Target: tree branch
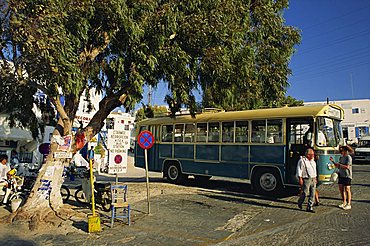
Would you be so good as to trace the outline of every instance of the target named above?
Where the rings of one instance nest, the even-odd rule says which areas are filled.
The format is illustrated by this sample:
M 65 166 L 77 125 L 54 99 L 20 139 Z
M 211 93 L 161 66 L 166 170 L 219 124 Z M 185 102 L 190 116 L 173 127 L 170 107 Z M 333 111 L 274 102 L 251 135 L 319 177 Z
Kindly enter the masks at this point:
M 108 32 L 103 32 L 104 42 L 104 43 L 101 47 L 93 48 L 91 47 L 88 49 L 85 47 L 84 51 L 79 55 L 79 64 L 82 65 L 88 61 L 92 61 L 109 45 L 110 41 L 109 37 L 107 33 Z
M 84 129 L 85 134 L 86 138 L 88 141 L 95 135 L 100 131 L 104 123 L 104 121 L 111 111 L 120 106 L 123 105 L 127 97 L 127 93 L 118 93 L 118 95 L 116 94 L 111 96 L 107 96 L 100 101 L 99 105 L 99 109 L 95 114 L 88 124 Z

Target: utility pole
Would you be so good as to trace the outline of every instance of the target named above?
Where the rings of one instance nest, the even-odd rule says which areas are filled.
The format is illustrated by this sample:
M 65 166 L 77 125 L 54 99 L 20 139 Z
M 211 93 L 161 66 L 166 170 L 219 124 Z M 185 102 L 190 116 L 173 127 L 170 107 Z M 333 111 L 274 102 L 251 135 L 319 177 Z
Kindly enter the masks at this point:
M 152 95 L 152 87 L 153 86 L 149 85 L 148 98 L 148 105 L 150 106 L 151 105 Z

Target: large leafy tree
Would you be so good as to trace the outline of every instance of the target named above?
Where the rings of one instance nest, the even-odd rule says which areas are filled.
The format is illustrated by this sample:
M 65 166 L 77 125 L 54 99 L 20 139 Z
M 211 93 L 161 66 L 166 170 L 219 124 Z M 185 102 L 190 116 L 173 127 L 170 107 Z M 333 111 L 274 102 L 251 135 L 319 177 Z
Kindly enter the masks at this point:
M 77 110 L 79 99 L 84 90 L 93 87 L 104 95 L 98 110 L 87 127 L 81 130 L 88 142 L 101 128 L 104 119 L 115 108 L 121 106 L 129 110 L 141 99 L 144 85 L 156 86 L 161 80 L 167 83 L 169 92 L 165 99 L 173 114 L 185 105 L 193 112 L 197 109 L 193 89 L 199 89 L 204 92 L 204 101 L 207 106 L 213 103 L 220 105 L 232 94 L 249 107 L 273 102 L 284 96 L 289 70 L 287 64 L 295 44 L 299 42 L 299 33 L 295 28 L 284 26 L 282 12 L 288 5 L 288 0 L 206 0 L 202 1 L 194 0 L 147 0 L 143 1 L 131 0 L 5 0 L 0 2 L 0 93 L 0 112 L 9 114 L 11 120 L 16 118 L 25 126 L 37 128 L 39 122 L 32 110 L 34 102 L 43 110 L 49 112 L 51 107 L 56 109 L 59 115 L 55 134 L 64 135 L 70 134 L 71 126 Z M 26 205 L 25 214 L 40 219 L 52 213 L 62 205 L 59 192 L 63 162 L 52 159 L 52 153 L 40 172 L 39 179 L 44 178 L 49 167 L 55 168 L 49 202 L 38 195 L 37 185 Z M 34 95 L 37 89 L 47 95 L 49 102 L 39 101 Z M 57 145 L 53 143 L 51 152 L 55 151 Z
M 229 22 L 234 24 L 217 34 L 230 42 L 229 36 L 236 37 L 231 39 L 232 45 L 208 49 L 204 57 L 207 62 L 204 69 L 206 76 L 201 82 L 203 92 L 203 106 L 208 107 L 217 107 L 229 110 L 254 109 L 255 108 L 281 106 L 286 100 L 285 93 L 288 86 L 288 77 L 291 72 L 288 66 L 291 56 L 294 51 L 294 45 L 300 41 L 300 35 L 296 28 L 284 25 L 283 10 L 288 7 L 288 1 L 256 1 L 250 2 L 248 15 L 243 8 L 237 10 L 229 9 L 229 15 L 219 14 L 217 20 L 218 26 Z M 242 26 L 235 23 L 246 18 Z M 216 10 L 222 12 L 222 7 Z

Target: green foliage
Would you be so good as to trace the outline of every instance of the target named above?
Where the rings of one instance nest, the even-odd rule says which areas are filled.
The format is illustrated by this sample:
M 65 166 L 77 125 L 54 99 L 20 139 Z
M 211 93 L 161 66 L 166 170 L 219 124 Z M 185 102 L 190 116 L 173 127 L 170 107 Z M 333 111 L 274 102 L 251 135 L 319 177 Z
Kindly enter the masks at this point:
M 290 96 L 286 97 L 282 100 L 279 102 L 279 106 L 287 106 L 291 107 L 296 106 L 302 106 L 304 105 L 304 101 L 302 100 L 298 100 Z
M 33 118 L 31 109 L 32 93 L 35 87 L 47 94 L 55 107 L 60 95 L 65 95 L 65 104 L 63 110 L 72 122 L 75 115 L 80 96 L 86 88 L 94 87 L 105 96 L 100 105 L 100 111 L 90 124 L 96 131 L 100 130 L 104 119 L 115 107 L 122 106 L 130 110 L 141 100 L 144 85 L 156 86 L 160 81 L 167 82 L 170 93 L 164 98 L 173 114 L 185 105 L 193 112 L 197 109 L 193 90 L 203 91 L 203 105 L 207 107 L 222 107 L 226 109 L 252 108 L 276 104 L 284 97 L 289 73 L 288 62 L 293 51 L 293 46 L 300 41 L 299 33 L 294 27 L 285 26 L 282 12 L 288 5 L 288 0 L 228 0 L 191 0 L 175 1 L 99 0 L 95 1 L 45 0 L 4 0 L 0 6 L 0 46 L 0 57 L 3 62 L 0 71 L 1 79 L 6 78 L 7 87 L 1 86 L 0 93 L 8 93 L 2 100 L 6 106 L 1 108 L 1 112 L 23 112 L 29 120 Z M 9 102 L 16 94 L 22 99 L 17 106 Z M 7 61 L 13 62 L 14 69 L 7 68 Z
M 154 105 L 154 106 L 149 105 L 145 105 L 143 104 L 141 108 L 137 110 L 135 117 L 135 122 L 138 122 L 144 119 L 149 118 L 159 117 L 163 116 L 167 116 L 169 112 L 167 107 L 163 106 Z
M 284 20 L 281 13 L 288 5 L 288 1 L 252 1 L 250 7 L 251 11 L 246 15 L 242 8 L 235 8 L 243 13 L 236 12 L 234 18 L 238 20 L 246 19 L 242 26 L 234 25 L 235 29 L 229 29 L 230 33 L 227 37 L 228 41 L 234 44 L 229 47 L 216 47 L 208 49 L 206 55 L 207 60 L 205 62 L 203 72 L 209 79 L 202 81 L 203 99 L 203 105 L 206 107 L 219 107 L 229 110 L 233 110 L 250 109 L 262 107 L 270 107 L 279 105 L 279 102 L 284 99 L 287 86 L 288 86 L 287 78 L 291 72 L 288 65 L 291 56 L 294 50 L 293 48 L 300 40 L 300 36 L 297 29 L 284 25 Z M 228 7 L 236 6 L 231 2 L 224 8 L 220 8 L 219 11 L 231 11 Z
M 105 151 L 104 150 L 103 146 L 99 143 L 94 149 L 95 154 L 101 154 Z

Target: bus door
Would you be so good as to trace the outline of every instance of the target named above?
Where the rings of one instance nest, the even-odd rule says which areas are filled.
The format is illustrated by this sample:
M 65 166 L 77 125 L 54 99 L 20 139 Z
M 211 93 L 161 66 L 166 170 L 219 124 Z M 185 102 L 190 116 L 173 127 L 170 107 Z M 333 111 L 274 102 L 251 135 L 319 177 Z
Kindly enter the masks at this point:
M 296 174 L 297 164 L 300 157 L 305 155 L 306 149 L 312 146 L 313 128 L 313 118 L 289 118 L 286 122 L 287 130 L 286 128 L 287 136 L 286 142 L 287 144 L 286 152 L 285 175 L 285 182 L 289 184 L 298 184 L 298 180 Z
M 149 131 L 153 134 L 155 141 L 155 143 L 152 148 L 148 150 L 148 164 L 151 168 L 150 169 L 158 171 L 161 171 L 161 167 L 159 165 L 159 161 L 158 159 L 159 153 L 158 154 L 159 149 L 159 145 L 156 143 L 159 139 L 159 126 L 155 125 L 153 125 L 149 127 Z

